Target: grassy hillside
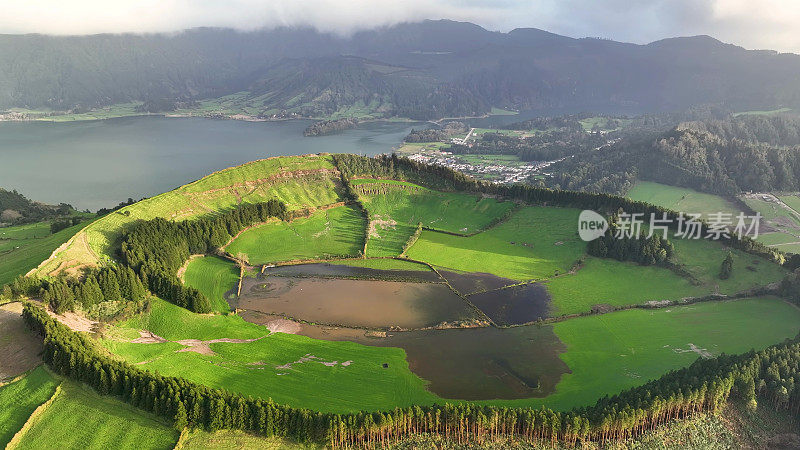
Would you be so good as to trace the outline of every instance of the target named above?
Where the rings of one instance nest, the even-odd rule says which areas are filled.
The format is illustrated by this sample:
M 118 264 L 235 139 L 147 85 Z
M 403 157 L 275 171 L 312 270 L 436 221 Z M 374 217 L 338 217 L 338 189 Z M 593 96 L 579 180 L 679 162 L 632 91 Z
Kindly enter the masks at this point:
M 23 449 L 65 448 L 102 449 L 114 448 L 121 449 L 173 449 L 180 433 L 163 420 L 114 398 L 100 395 L 90 388 L 66 379 L 61 386 L 61 392 L 42 414 L 32 420 L 30 428 L 25 432 L 16 448 Z
M 44 367 L 40 366 L 17 381 L 4 386 L 0 387 L 0 446 L 5 447 L 13 437 L 23 426 L 35 409 L 52 397 L 60 381 L 50 374 Z
M 305 157 L 277 157 L 256 161 L 217 172 L 172 191 L 135 203 L 100 219 L 72 238 L 64 249 L 39 267 L 38 274 L 44 275 L 60 270 L 88 265 L 96 265 L 99 261 L 111 259 L 113 246 L 123 230 L 137 220 L 148 220 L 157 217 L 178 220 L 185 220 L 201 216 L 245 202 L 259 202 L 274 198 L 284 201 L 290 210 L 316 207 L 334 203 L 339 200 L 337 190 L 338 176 L 329 156 L 309 156 Z
M 335 208 L 317 212 L 306 218 L 299 218 L 290 222 L 276 221 L 256 226 L 242 233 L 225 248 L 227 252 L 237 257 L 240 255 L 251 264 L 263 264 L 291 260 L 320 258 L 336 256 L 357 256 L 362 252 L 366 223 L 362 215 L 351 206 L 340 206 Z

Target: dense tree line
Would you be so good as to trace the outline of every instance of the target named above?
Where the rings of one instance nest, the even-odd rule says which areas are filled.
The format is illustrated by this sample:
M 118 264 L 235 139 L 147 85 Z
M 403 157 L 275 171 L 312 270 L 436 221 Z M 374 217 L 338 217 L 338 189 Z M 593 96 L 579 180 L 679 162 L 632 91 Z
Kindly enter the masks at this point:
M 270 400 L 258 399 L 200 385 L 181 378 L 162 376 L 106 356 L 91 339 L 71 330 L 31 303 L 25 303 L 23 317 L 30 328 L 44 336 L 43 360 L 56 372 L 90 385 L 102 394 L 113 395 L 135 406 L 174 421 L 176 428 L 191 426 L 210 430 L 239 429 L 266 436 L 288 437 L 304 442 L 326 443 L 334 447 L 384 445 L 416 433 L 435 433 L 460 442 L 480 442 L 513 437 L 551 445 L 560 442 L 570 445 L 589 440 L 605 443 L 622 440 L 680 418 L 699 412 L 718 410 L 732 396 L 742 399 L 751 407 L 756 407 L 760 398 L 775 408 L 787 409 L 797 416 L 800 406 L 800 343 L 797 338 L 761 351 L 735 356 L 722 355 L 711 359 L 699 359 L 688 367 L 670 372 L 658 379 L 616 395 L 599 399 L 595 405 L 559 412 L 543 408 L 512 408 L 464 403 L 400 408 L 384 412 L 323 413 L 277 404 Z
M 286 214 L 286 204 L 274 199 L 263 203 L 245 204 L 213 216 L 190 221 L 174 222 L 160 218 L 138 223 L 130 229 L 123 232 L 120 256 L 124 264 L 134 269 L 146 283 L 151 291 L 164 299 L 198 313 L 212 312 L 210 301 L 198 290 L 181 283 L 177 276 L 177 271 L 192 254 L 205 254 L 214 252 L 225 244 L 234 236 L 246 227 L 275 217 L 284 218 Z
M 449 122 L 438 128 L 433 127 L 420 130 L 412 129 L 410 133 L 404 138 L 404 141 L 410 143 L 433 142 L 443 142 L 449 140 L 456 134 L 468 132 L 469 128 L 463 122 L 455 121 Z
M 55 221 L 51 222 L 50 229 L 51 234 L 56 233 L 64 229 L 77 225 L 81 222 L 81 217 L 75 216 L 74 217 L 55 220 Z
M 485 133 L 476 141 L 469 145 L 453 144 L 446 150 L 456 154 L 481 154 L 514 155 L 525 161 L 550 161 L 579 153 L 605 145 L 608 141 L 607 137 L 599 133 L 588 133 L 582 130 L 578 131 L 565 129 L 543 132 L 527 137 L 510 136 L 499 133 Z
M 79 308 L 86 310 L 103 302 L 122 302 L 141 306 L 147 295 L 147 290 L 141 280 L 131 268 L 123 266 L 110 266 L 97 269 L 85 269 L 79 278 L 62 276 L 49 279 L 40 279 L 36 277 L 19 276 L 11 283 L 2 287 L 0 298 L 11 299 L 30 297 L 38 297 L 56 313 L 61 313 Z
M 640 231 L 638 236 L 619 235 L 617 225 L 613 221 L 604 235 L 589 242 L 587 246 L 587 251 L 591 255 L 603 258 L 611 258 L 621 261 L 633 261 L 643 265 L 664 265 L 674 254 L 674 246 L 669 240 L 656 233 L 648 237 L 644 230 Z
M 0 188 L 0 223 L 20 224 L 37 222 L 69 215 L 73 210 L 71 205 L 64 203 L 57 205 L 49 205 L 33 201 L 27 198 L 15 190 L 7 190 Z
M 303 133 L 304 136 L 321 136 L 356 127 L 359 123 L 358 119 L 352 118 L 342 118 L 340 119 L 315 122 L 305 129 Z

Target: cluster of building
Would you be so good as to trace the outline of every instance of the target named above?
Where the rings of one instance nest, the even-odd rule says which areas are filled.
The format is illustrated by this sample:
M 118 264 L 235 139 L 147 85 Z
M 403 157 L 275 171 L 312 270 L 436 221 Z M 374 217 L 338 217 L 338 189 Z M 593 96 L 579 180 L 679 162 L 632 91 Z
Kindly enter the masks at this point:
M 546 175 L 542 171 L 547 167 L 558 161 L 516 162 L 505 164 L 494 161 L 488 161 L 484 163 L 471 163 L 464 160 L 461 156 L 445 151 L 427 151 L 410 155 L 409 159 L 423 163 L 443 166 L 472 176 L 479 179 L 484 179 L 503 184 L 520 183 L 527 182 L 532 175 Z

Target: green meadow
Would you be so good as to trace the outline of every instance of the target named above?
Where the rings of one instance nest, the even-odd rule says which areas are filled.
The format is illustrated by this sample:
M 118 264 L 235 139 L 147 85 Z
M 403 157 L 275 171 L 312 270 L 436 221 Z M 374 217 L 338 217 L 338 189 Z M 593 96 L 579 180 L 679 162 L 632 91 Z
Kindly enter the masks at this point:
M 17 381 L 0 387 L 0 446 L 5 447 L 13 437 L 23 426 L 33 412 L 41 405 L 52 397 L 60 381 L 50 374 L 43 366 L 39 366 Z
M 23 434 L 16 449 L 68 448 L 99 449 L 173 449 L 180 434 L 166 421 L 112 397 L 100 395 L 87 386 L 65 379 L 61 386 L 61 392 L 43 412 L 31 422 L 31 427 Z
M 800 227 L 800 215 L 796 212 L 777 203 L 772 201 L 767 201 L 761 198 L 747 197 L 742 199 L 747 205 L 755 211 L 761 214 L 762 217 L 773 225 L 779 228 L 783 228 L 787 227 L 793 229 Z
M 649 301 L 676 300 L 686 297 L 695 297 L 713 294 L 734 294 L 758 286 L 780 281 L 788 272 L 782 267 L 765 259 L 759 258 L 737 250 L 730 250 L 734 259 L 732 276 L 725 280 L 719 278 L 721 265 L 729 250 L 720 243 L 708 240 L 670 239 L 675 247 L 674 263 L 689 273 L 692 277 L 683 276 L 667 268 L 658 266 L 641 266 L 636 263 L 589 257 L 576 272 L 551 279 L 545 283 L 551 296 L 555 315 L 563 315 L 589 311 L 593 305 L 602 304 L 621 306 L 644 303 Z
M 525 207 L 516 212 L 503 223 L 472 236 L 464 237 L 429 231 L 424 231 L 417 242 L 408 251 L 409 258 L 448 268 L 474 272 L 486 272 L 520 281 L 547 278 L 559 273 L 567 272 L 581 257 L 585 249 L 585 244 L 577 235 L 578 210 L 563 208 L 539 207 Z
M 700 287 L 692 285 L 690 281 L 665 268 L 656 266 L 641 266 L 635 263 L 588 257 L 577 272 L 546 281 L 546 287 L 552 298 L 553 315 L 564 315 L 589 311 L 594 304 L 606 304 L 620 306 L 645 303 L 649 301 L 676 300 L 684 297 L 701 295 L 703 291 Z
M 626 195 L 633 200 L 642 201 L 677 211 L 688 213 L 702 213 L 704 217 L 708 214 L 717 212 L 730 213 L 734 217 L 740 213 L 741 209 L 731 202 L 720 196 L 698 192 L 692 189 L 672 186 L 648 181 L 638 181 Z
M 428 228 L 462 234 L 468 234 L 478 232 L 501 218 L 516 206 L 510 202 L 498 202 L 497 200 L 464 193 L 454 193 L 434 191 L 411 183 L 388 180 L 361 179 L 353 181 L 354 188 L 359 194 L 373 221 L 367 246 L 367 256 L 398 256 L 419 222 Z
M 60 246 L 66 242 L 83 228 L 87 226 L 88 222 L 76 225 L 51 234 L 49 221 L 40 223 L 24 225 L 5 228 L 0 228 L 0 286 L 13 281 L 17 276 L 25 274 L 36 267 L 45 260 Z
M 114 328 L 102 342 L 111 352 L 132 363 L 142 363 L 139 367 L 168 375 L 181 376 L 193 381 L 249 395 L 271 398 L 278 402 L 325 411 L 345 411 L 389 409 L 398 406 L 432 403 L 437 397 L 425 390 L 425 382 L 410 371 L 402 349 L 374 347 L 354 343 L 317 340 L 298 335 L 271 333 L 261 326 L 245 322 L 238 316 L 200 316 L 159 300 L 155 300 L 148 317 L 133 319 Z M 176 352 L 183 347 L 175 342 L 152 344 L 129 343 L 130 339 L 138 336 L 136 329 L 146 329 L 171 341 L 183 339 L 258 339 L 250 342 L 209 344 L 214 355 L 205 355 L 193 352 Z M 302 361 L 306 355 L 315 356 L 314 360 Z
M 800 213 L 800 196 L 795 194 L 791 195 L 786 195 L 777 197 L 796 212 Z
M 309 259 L 320 259 L 345 256 L 358 256 L 363 249 L 366 222 L 360 213 L 350 206 L 341 206 L 335 208 L 319 211 L 306 218 L 299 218 L 289 222 L 276 220 L 249 229 L 243 232 L 227 246 L 226 251 L 233 256 L 244 255 L 249 264 L 264 264 L 283 261 Z
M 185 283 L 199 290 L 211 301 L 214 311 L 221 313 L 227 313 L 230 309 L 224 294 L 235 287 L 239 278 L 239 269 L 233 262 L 216 256 L 206 256 L 192 259 L 188 262 L 183 277 Z
M 332 265 L 345 265 L 354 267 L 367 268 L 381 270 L 421 271 L 426 272 L 431 270 L 427 265 L 420 263 L 401 259 L 389 258 L 369 258 L 365 259 L 349 259 L 328 261 Z
M 657 378 L 670 370 L 689 365 L 702 354 L 716 356 L 722 353 L 735 354 L 766 347 L 796 335 L 800 321 L 800 309 L 776 298 L 755 298 L 724 302 L 708 302 L 671 308 L 648 310 L 630 310 L 578 318 L 556 323 L 554 327 L 557 335 L 568 347 L 561 356 L 573 373 L 564 375 L 554 394 L 538 402 L 560 409 L 592 403 L 604 394 L 613 394 Z

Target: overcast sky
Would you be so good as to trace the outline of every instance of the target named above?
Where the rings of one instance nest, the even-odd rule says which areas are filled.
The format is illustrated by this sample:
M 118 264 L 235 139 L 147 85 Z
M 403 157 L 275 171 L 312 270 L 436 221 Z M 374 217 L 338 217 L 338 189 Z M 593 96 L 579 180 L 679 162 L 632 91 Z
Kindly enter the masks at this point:
M 490 30 L 507 31 L 517 27 L 534 27 L 574 37 L 603 37 L 621 41 L 645 43 L 667 37 L 706 34 L 747 48 L 768 49 L 800 53 L 800 0 L 397 0 L 43 0 L 0 0 L 0 33 L 90 34 L 104 32 L 166 32 L 201 26 L 217 26 L 250 29 L 283 25 L 303 25 L 344 34 L 357 30 L 401 22 L 443 18 L 474 22 Z

